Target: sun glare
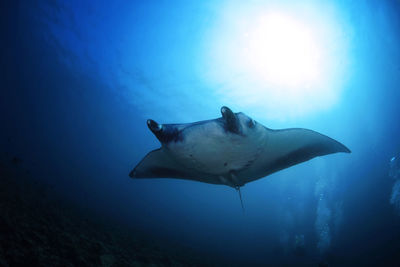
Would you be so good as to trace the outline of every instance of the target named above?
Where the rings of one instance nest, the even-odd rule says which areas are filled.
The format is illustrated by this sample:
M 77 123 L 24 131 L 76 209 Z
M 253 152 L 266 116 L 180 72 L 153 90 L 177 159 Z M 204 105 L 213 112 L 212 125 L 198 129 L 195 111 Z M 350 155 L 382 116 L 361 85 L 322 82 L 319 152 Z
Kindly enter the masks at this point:
M 216 90 L 216 94 L 220 96 L 222 102 L 257 113 L 262 112 L 261 116 L 278 119 L 294 118 L 306 115 L 316 111 L 326 110 L 335 104 L 340 94 L 340 83 L 344 79 L 340 76 L 344 68 L 344 42 L 341 28 L 336 24 L 335 13 L 331 9 L 324 13 L 324 7 L 302 8 L 298 7 L 282 8 L 259 6 L 231 6 L 223 8 L 220 19 L 210 33 L 206 48 L 207 71 L 206 78 Z
M 320 67 L 320 54 L 318 44 L 311 32 L 306 26 L 290 18 L 280 14 L 276 13 L 263 16 L 256 19 L 254 27 L 244 34 L 243 59 L 249 71 L 258 76 L 258 78 L 278 86 L 300 86 L 313 83 L 318 80 Z

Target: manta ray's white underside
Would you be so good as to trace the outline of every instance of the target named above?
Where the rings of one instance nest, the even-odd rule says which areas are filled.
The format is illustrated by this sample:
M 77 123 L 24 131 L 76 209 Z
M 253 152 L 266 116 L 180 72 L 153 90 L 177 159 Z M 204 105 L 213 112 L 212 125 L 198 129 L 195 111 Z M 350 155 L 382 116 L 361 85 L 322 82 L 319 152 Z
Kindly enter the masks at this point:
M 256 122 L 249 117 L 242 113 L 233 113 L 228 107 L 221 108 L 222 118 L 194 123 L 182 124 L 169 124 L 161 125 L 148 119 L 148 126 L 160 141 L 162 145 L 159 149 L 150 152 L 143 159 L 130 173 L 131 178 L 179 178 L 215 184 L 222 184 L 238 188 L 247 183 L 266 176 L 272 173 L 319 156 L 340 152 L 351 152 L 345 146 L 333 139 L 311 130 L 298 128 L 279 130 L 271 130 Z

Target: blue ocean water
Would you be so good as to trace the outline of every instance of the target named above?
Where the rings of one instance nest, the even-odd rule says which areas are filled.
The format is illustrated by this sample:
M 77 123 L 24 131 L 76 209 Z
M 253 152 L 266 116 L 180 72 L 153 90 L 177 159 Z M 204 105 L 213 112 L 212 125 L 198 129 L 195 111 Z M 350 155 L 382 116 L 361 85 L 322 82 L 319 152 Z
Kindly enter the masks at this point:
M 46 1 L 20 1 L 2 2 L 1 75 L 0 108 L 1 120 L 0 144 L 3 162 L 18 158 L 34 179 L 51 187 L 56 194 L 83 209 L 107 218 L 114 227 L 133 229 L 149 239 L 159 239 L 168 244 L 186 247 L 217 265 L 234 264 L 241 266 L 261 265 L 328 266 L 400 266 L 400 188 L 399 184 L 400 156 L 400 1 L 329 2 L 251 1 L 247 4 L 231 1 Z M 238 194 L 231 187 L 174 179 L 130 179 L 128 173 L 151 150 L 161 146 L 147 127 L 146 120 L 150 118 L 162 123 L 185 123 L 220 117 L 220 108 L 225 105 L 245 113 L 264 125 L 275 129 L 297 127 L 309 128 L 327 135 L 341 142 L 351 149 L 352 154 L 336 154 L 314 159 L 245 185 L 241 190 L 245 209 L 243 214 Z M 327 28 L 334 28 L 332 36 L 322 28 L 324 43 L 321 62 L 331 60 L 326 72 L 333 76 L 313 88 L 331 88 L 331 92 L 299 94 L 289 101 L 290 95 L 270 93 L 275 89 L 253 90 L 258 84 L 250 74 L 242 74 L 244 63 L 238 54 L 225 52 L 238 44 L 228 42 L 233 30 L 242 27 L 232 24 L 236 10 L 255 9 L 261 6 L 266 10 L 273 9 L 331 19 Z M 222 48 L 214 49 L 219 43 L 219 36 L 225 37 Z

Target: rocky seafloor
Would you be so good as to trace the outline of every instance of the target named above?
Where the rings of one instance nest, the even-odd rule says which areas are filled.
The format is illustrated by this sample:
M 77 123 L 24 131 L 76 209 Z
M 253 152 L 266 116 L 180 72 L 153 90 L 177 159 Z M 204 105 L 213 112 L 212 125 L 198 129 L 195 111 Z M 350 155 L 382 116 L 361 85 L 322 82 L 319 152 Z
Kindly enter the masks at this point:
M 50 194 L 44 185 L 31 179 L 27 171 L 20 167 L 19 159 L 14 158 L 8 163 L 0 162 L 0 266 L 211 266 L 202 256 L 177 248 L 171 250 L 171 246 L 163 245 L 138 237 L 132 232 L 130 233 L 110 226 L 83 215 L 79 209 L 59 198 L 54 194 Z

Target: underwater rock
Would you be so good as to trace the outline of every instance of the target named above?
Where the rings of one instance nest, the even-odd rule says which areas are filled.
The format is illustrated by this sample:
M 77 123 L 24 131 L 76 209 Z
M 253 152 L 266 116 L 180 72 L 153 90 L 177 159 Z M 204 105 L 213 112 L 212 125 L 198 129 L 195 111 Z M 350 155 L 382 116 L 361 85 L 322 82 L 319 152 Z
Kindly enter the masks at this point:
M 192 257 L 179 248 L 163 246 L 155 246 L 153 242 L 137 238 L 138 234 L 127 229 L 123 231 L 112 226 L 99 223 L 97 218 L 91 219 L 89 214 L 85 214 L 67 203 L 54 194 L 43 199 L 41 192 L 46 185 L 29 180 L 29 177 L 20 177 L 26 173 L 10 166 L 9 168 L 0 168 L 0 205 L 1 212 L 0 221 L 0 266 L 26 266 L 27 262 L 31 266 L 171 266 L 210 266 L 198 256 Z

